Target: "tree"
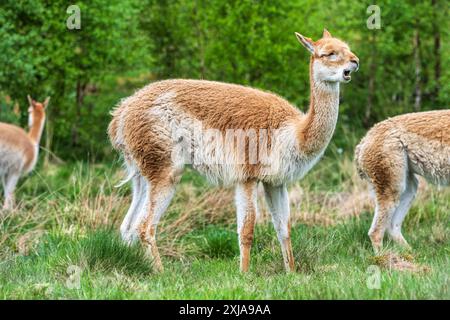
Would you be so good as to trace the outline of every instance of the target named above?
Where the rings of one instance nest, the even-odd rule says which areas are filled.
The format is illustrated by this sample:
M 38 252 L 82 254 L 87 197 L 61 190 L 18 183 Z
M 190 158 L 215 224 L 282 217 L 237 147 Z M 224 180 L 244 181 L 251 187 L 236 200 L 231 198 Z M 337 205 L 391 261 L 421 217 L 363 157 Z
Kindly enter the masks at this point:
M 82 118 L 88 115 L 83 109 L 86 90 L 90 84 L 102 81 L 108 74 L 126 72 L 129 66 L 145 65 L 148 61 L 145 54 L 147 47 L 146 43 L 140 35 L 137 20 L 139 13 L 138 1 L 132 0 L 113 2 L 103 0 L 77 1 L 81 14 L 81 29 L 68 30 L 66 20 L 69 16 L 66 12 L 67 4 L 63 0 L 47 2 L 34 0 L 19 2 L 11 0 L 5 0 L 0 15 L 0 35 L 5 41 L 0 41 L 0 51 L 6 54 L 1 54 L 0 63 L 4 66 L 0 72 L 0 91 L 7 92 L 13 98 L 24 103 L 27 92 L 37 97 L 52 96 L 47 132 L 50 137 L 54 136 L 57 147 L 66 146 L 69 141 L 74 155 L 78 150 L 83 153 L 85 140 L 92 140 L 93 123 L 98 124 L 92 117 Z M 106 121 L 101 121 L 106 127 Z M 47 141 L 46 146 L 52 145 Z

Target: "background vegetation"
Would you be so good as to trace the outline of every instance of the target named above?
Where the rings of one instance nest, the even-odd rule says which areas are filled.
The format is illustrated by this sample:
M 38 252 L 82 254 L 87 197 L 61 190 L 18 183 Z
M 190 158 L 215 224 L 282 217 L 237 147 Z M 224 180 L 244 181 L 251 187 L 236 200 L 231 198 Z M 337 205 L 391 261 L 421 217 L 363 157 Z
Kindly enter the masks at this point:
M 26 93 L 42 100 L 48 95 L 52 96 L 45 146 L 64 160 L 99 160 L 113 157 L 106 138 L 105 129 L 109 120 L 109 112 L 119 100 L 150 81 L 167 78 L 200 78 L 245 84 L 276 92 L 304 110 L 308 104 L 308 54 L 298 43 L 294 36 L 294 30 L 316 39 L 320 38 L 324 27 L 350 44 L 352 49 L 360 58 L 361 68 L 352 83 L 343 87 L 339 128 L 368 128 L 374 123 L 389 116 L 412 111 L 447 108 L 450 95 L 449 78 L 449 33 L 448 2 L 439 0 L 418 1 L 400 0 L 386 0 L 379 3 L 381 11 L 381 29 L 369 30 L 366 25 L 367 7 L 374 1 L 246 0 L 242 1 L 202 0 L 127 0 L 113 2 L 102 0 L 78 1 L 81 12 L 81 30 L 68 30 L 65 23 L 68 17 L 66 1 L 25 0 L 21 1 L 3 0 L 0 9 L 0 120 L 9 119 L 24 124 L 27 106 Z M 16 116 L 10 115 L 15 110 Z
M 353 147 L 373 123 L 399 113 L 447 108 L 450 95 L 448 4 L 442 0 L 412 1 L 380 0 L 381 30 L 369 30 L 366 25 L 368 7 L 373 1 L 251 0 L 172 0 L 76 1 L 81 10 L 81 30 L 68 30 L 66 26 L 68 3 L 61 0 L 2 0 L 0 6 L 0 121 L 26 126 L 27 93 L 41 101 L 49 94 L 51 99 L 39 166 L 18 188 L 19 208 L 4 215 L 0 211 L 0 298 L 225 298 L 229 299 L 244 298 L 357 298 L 362 299 L 449 298 L 450 242 L 450 192 L 421 183 L 418 197 L 405 223 L 405 236 L 413 247 L 413 252 L 405 252 L 387 242 L 386 254 L 393 251 L 405 260 L 404 271 L 394 270 L 387 260 L 374 257 L 367 234 L 374 208 L 365 186 L 357 177 L 352 162 Z M 140 245 L 128 249 L 119 239 L 117 230 L 130 202 L 130 190 L 113 188 L 123 176 L 117 156 L 111 149 L 106 136 L 109 112 L 120 100 L 151 81 L 168 78 L 200 78 L 245 84 L 276 92 L 304 110 L 309 103 L 308 55 L 294 37 L 294 30 L 318 40 L 324 27 L 347 42 L 360 59 L 361 67 L 350 84 L 342 86 L 340 114 L 337 131 L 323 159 L 305 178 L 290 187 L 293 228 L 292 234 L 297 273 L 288 275 L 284 273 L 278 243 L 263 202 L 257 225 L 250 273 L 244 276 L 238 272 L 238 252 L 232 190 L 209 188 L 201 177 L 190 171 L 185 174 L 176 196 L 159 230 L 158 241 L 167 272 L 155 275 Z M 370 265 L 381 267 L 381 288 L 373 290 L 366 285 Z M 80 268 L 80 286 L 71 286 L 71 266 Z

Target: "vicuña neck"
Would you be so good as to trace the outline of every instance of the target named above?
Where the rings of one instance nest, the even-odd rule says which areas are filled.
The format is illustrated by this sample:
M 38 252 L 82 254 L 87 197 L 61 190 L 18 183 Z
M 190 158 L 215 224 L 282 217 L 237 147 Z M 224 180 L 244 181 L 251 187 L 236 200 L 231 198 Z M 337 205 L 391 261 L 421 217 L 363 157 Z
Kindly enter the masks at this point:
M 29 138 L 37 145 L 39 145 L 41 138 L 44 126 L 45 121 L 45 117 L 41 117 L 33 120 L 33 123 L 28 133 Z
M 336 126 L 339 110 L 339 82 L 325 82 L 316 80 L 314 74 L 314 61 L 312 58 L 310 65 L 310 105 L 307 113 L 301 122 L 298 129 L 299 146 L 302 151 L 307 154 L 320 153 L 329 143 L 334 132 Z

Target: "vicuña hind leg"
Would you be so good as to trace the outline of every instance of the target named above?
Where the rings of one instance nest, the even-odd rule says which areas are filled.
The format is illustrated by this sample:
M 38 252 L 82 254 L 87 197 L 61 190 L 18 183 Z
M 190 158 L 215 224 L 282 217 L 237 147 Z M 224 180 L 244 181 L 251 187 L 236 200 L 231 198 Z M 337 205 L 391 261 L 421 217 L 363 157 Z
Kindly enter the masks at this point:
M 132 202 L 128 211 L 121 225 L 120 229 L 123 240 L 129 244 L 133 243 L 136 239 L 137 234 L 135 228 L 133 228 L 134 221 L 136 220 L 141 211 L 145 209 L 143 207 L 146 200 L 147 192 L 147 183 L 143 177 L 139 175 L 132 178 Z
M 400 203 L 393 215 L 392 219 L 388 228 L 388 232 L 392 239 L 397 243 L 405 247 L 410 248 L 407 242 L 403 236 L 401 230 L 403 221 L 409 210 L 417 192 L 418 182 L 415 176 L 412 173 L 408 178 L 406 183 L 406 187 L 400 198 Z
M 156 243 L 156 234 L 157 226 L 162 216 L 166 211 L 175 192 L 175 186 L 178 181 L 180 176 L 176 176 L 172 173 L 166 175 L 162 178 L 152 180 L 148 189 L 148 195 L 147 204 L 144 206 L 147 210 L 147 214 L 140 217 L 140 221 L 137 220 L 139 236 L 143 244 L 147 245 L 148 252 L 153 260 L 154 266 L 156 271 L 162 271 L 163 269 L 158 249 Z
M 13 209 L 15 203 L 14 196 L 14 191 L 18 182 L 19 178 L 19 174 L 14 173 L 10 173 L 5 176 L 3 186 L 4 184 L 4 204 L 3 208 L 6 210 L 10 210 Z
M 250 261 L 250 253 L 254 235 L 254 229 L 257 212 L 257 181 L 249 181 L 249 182 L 238 184 L 236 188 L 237 221 L 239 238 L 240 254 L 240 270 L 243 272 L 248 272 Z
M 140 238 L 139 233 L 139 227 L 145 217 L 147 216 L 149 203 L 150 189 L 151 188 L 150 184 L 146 178 L 142 177 L 140 188 L 141 186 L 139 195 L 140 199 L 138 206 L 136 207 L 136 211 L 132 221 L 130 221 L 130 225 L 128 234 L 130 239 L 130 243 L 134 243 L 136 241 Z
M 290 210 L 288 192 L 285 185 L 277 186 L 273 186 L 269 184 L 264 184 L 265 197 L 271 214 L 273 223 L 281 246 L 285 267 L 286 271 L 290 272 L 294 271 L 294 260 L 291 243 L 290 234 Z
M 376 196 L 376 204 L 375 213 L 371 227 L 368 234 L 372 243 L 375 253 L 379 253 L 382 248 L 383 240 L 385 232 L 390 225 L 395 212 L 400 204 L 400 200 L 401 196 L 405 190 L 407 181 L 407 158 L 402 144 L 395 140 L 389 143 L 390 152 L 386 154 L 384 149 L 380 147 L 380 152 L 372 154 L 371 157 L 376 160 L 367 163 L 368 168 L 367 173 L 369 177 Z
M 375 214 L 373 219 L 371 227 L 368 234 L 373 246 L 375 253 L 379 253 L 382 248 L 384 235 L 386 230 L 399 203 L 398 199 L 391 197 L 382 197 L 377 196 L 377 201 L 375 210 Z

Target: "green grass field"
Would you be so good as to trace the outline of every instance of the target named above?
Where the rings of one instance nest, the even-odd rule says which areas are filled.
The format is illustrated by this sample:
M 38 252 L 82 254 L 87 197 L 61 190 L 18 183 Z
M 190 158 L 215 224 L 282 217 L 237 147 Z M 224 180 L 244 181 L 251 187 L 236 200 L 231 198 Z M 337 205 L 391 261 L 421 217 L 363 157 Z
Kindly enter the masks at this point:
M 19 209 L 14 212 L 4 213 L 0 220 L 0 298 L 5 299 L 450 299 L 450 247 L 450 191 L 421 184 L 419 194 L 404 224 L 404 234 L 414 249 L 410 252 L 403 251 L 385 240 L 386 252 L 395 252 L 417 266 L 418 272 L 394 270 L 385 265 L 382 258 L 374 257 L 367 234 L 372 216 L 371 203 L 363 183 L 356 177 L 350 156 L 331 146 L 327 155 L 305 179 L 291 186 L 293 231 L 292 236 L 297 271 L 291 275 L 284 272 L 280 249 L 272 225 L 262 202 L 255 235 L 250 272 L 244 275 L 239 272 L 239 258 L 232 190 L 208 187 L 200 177 L 189 170 L 184 177 L 175 198 L 159 229 L 158 242 L 166 271 L 161 274 L 153 274 L 151 264 L 140 245 L 128 247 L 121 242 L 118 232 L 119 226 L 130 202 L 129 189 L 125 187 L 118 189 L 113 187 L 123 177 L 119 165 L 86 165 L 78 164 L 51 166 L 45 170 L 39 169 L 22 182 L 18 190 Z

